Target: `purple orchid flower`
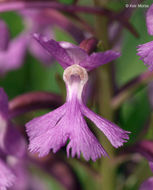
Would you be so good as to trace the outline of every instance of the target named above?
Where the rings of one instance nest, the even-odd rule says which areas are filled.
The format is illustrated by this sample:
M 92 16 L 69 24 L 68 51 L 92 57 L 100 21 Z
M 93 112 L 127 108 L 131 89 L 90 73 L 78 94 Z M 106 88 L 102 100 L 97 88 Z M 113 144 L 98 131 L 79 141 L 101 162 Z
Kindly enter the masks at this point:
M 14 39 L 10 42 L 7 49 L 3 51 L 0 51 L 0 74 L 3 75 L 12 70 L 16 70 L 17 69 L 22 65 L 24 57 L 25 57 L 27 44 L 28 42 L 25 35 L 21 35 Z
M 17 69 L 20 65 L 20 63 L 24 55 L 25 44 L 25 40 L 23 36 L 19 36 L 19 37 L 15 39 L 10 42 L 9 39 L 9 31 L 6 24 L 1 19 L 0 21 L 0 74 L 3 75 L 10 70 L 12 70 Z
M 40 33 L 40 28 L 43 28 L 42 34 L 51 36 L 51 31 L 49 27 L 42 27 L 42 25 L 38 21 L 36 22 L 35 18 L 37 13 L 35 11 L 32 16 L 30 13 L 31 17 L 31 20 L 24 16 L 25 27 L 24 31 L 15 38 L 13 40 L 9 40 L 9 31 L 6 25 L 3 21 L 0 21 L 0 40 L 1 44 L 0 51 L 0 74 L 3 75 L 12 70 L 15 70 L 21 67 L 24 62 L 24 60 L 25 56 L 28 48 L 32 55 L 42 62 L 46 64 L 52 63 L 53 59 L 44 48 L 41 47 L 39 43 L 38 43 L 34 40 L 33 39 L 31 35 L 34 32 L 39 31 Z
M 140 190 L 152 190 L 153 188 L 153 177 L 150 177 L 142 183 L 139 189 Z M 149 162 L 150 168 L 152 171 L 153 173 L 153 162 Z
M 9 156 L 7 160 L 8 160 L 10 166 L 16 177 L 14 182 L 10 189 L 8 190 L 25 190 L 29 188 L 29 179 L 30 177 L 28 173 L 27 164 L 26 159 L 24 159 L 20 160 L 14 157 L 10 156 Z
M 49 28 L 50 28 L 50 33 L 54 26 L 57 26 L 69 33 L 75 40 L 75 41 L 79 43 L 83 40 L 84 40 L 85 36 L 84 32 L 80 29 L 74 24 L 73 24 L 71 20 L 70 20 L 58 11 L 57 11 L 53 9 L 48 10 L 32 9 L 26 9 L 21 12 L 20 12 L 23 18 L 26 28 L 33 32 L 38 32 L 42 34 L 43 34 L 44 29 Z
M 143 182 L 140 187 L 139 190 L 152 190 L 153 188 L 153 177 L 150 177 L 150 178 Z
M 1 35 L 0 40 L 0 51 L 6 50 L 7 49 L 10 36 L 9 31 L 5 22 L 1 20 L 0 21 L 0 37 Z
M 24 139 L 22 137 L 18 131 L 15 128 L 11 122 L 9 118 L 8 103 L 8 99 L 6 94 L 2 88 L 0 88 L 0 189 L 5 189 L 11 186 L 15 180 L 15 176 L 10 166 L 7 162 L 7 157 L 10 155 L 16 158 L 20 159 L 24 157 L 26 148 Z
M 153 71 L 153 41 L 146 43 L 138 46 L 137 52 L 138 51 L 137 55 L 139 55 L 141 60 L 143 60 L 145 65 L 147 65 L 149 70 L 152 71 Z M 153 3 L 148 10 L 147 12 L 146 19 L 147 26 L 148 32 L 151 35 L 153 35 Z
M 70 21 L 63 15 L 57 11 L 53 10 L 48 11 L 44 10 L 32 9 L 33 10 L 25 9 L 19 12 L 22 16 L 25 26 L 24 31 L 18 36 L 14 39 L 10 41 L 9 38 L 9 33 L 8 29 L 6 25 L 3 21 L 0 21 L 0 74 L 3 75 L 12 70 L 15 70 L 22 66 L 27 50 L 36 58 L 46 65 L 51 65 L 54 61 L 53 57 L 35 40 L 32 38 L 31 34 L 38 32 L 42 34 L 43 35 L 54 38 L 53 27 L 56 25 L 68 32 L 72 35 L 77 42 L 79 42 L 84 39 L 84 35 L 82 31 Z
M 19 68 L 25 55 L 27 43 L 27 38 L 25 34 L 23 34 L 19 36 L 11 41 L 9 39 L 9 31 L 6 24 L 2 21 L 0 19 L 0 74 L 3 75 L 9 71 L 11 70 L 15 70 L 15 69 Z
M 15 180 L 15 176 L 10 168 L 0 159 L 0 189 L 5 190 L 13 185 L 13 184 Z
M 34 190 L 47 190 L 46 186 L 45 185 L 41 179 L 40 180 L 38 176 L 33 176 L 31 172 L 29 170 L 29 160 L 25 158 L 25 159 L 20 160 L 14 157 L 10 156 L 9 155 L 8 161 L 11 167 L 11 168 L 14 173 L 16 177 L 14 183 L 9 189 L 10 190 L 29 190 L 27 189 Z
M 0 88 L 0 148 L 5 154 L 9 154 L 14 156 L 18 158 L 20 158 L 24 156 L 25 150 L 25 142 L 23 138 L 22 138 L 20 134 L 15 128 L 9 118 L 8 103 L 8 99 L 6 94 L 2 88 Z M 16 151 L 17 150 L 19 151 Z
M 29 49 L 30 53 L 39 60 L 46 65 L 48 65 L 52 63 L 53 61 L 53 57 L 46 51 L 42 47 L 42 46 L 31 37 L 30 37 L 32 33 L 39 32 L 43 35 L 48 36 L 52 36 L 54 39 L 54 36 L 51 25 L 51 22 L 50 22 L 48 17 L 46 17 L 45 12 L 46 11 L 34 10 L 30 10 L 26 9 L 19 13 L 21 14 L 25 25 L 25 29 L 24 30 L 27 34 L 28 37 L 29 35 L 29 39 L 27 49 Z
M 146 18 L 148 33 L 151 35 L 153 35 L 153 3 L 148 10 L 147 12 L 147 16 Z
M 25 25 L 25 30 L 26 30 L 30 33 L 28 34 L 38 33 L 38 32 L 45 36 L 49 39 L 50 37 L 54 38 L 54 34 L 53 29 L 54 26 L 57 26 L 66 31 L 78 42 L 82 41 L 84 39 L 84 35 L 82 31 L 73 24 L 63 15 L 59 12 L 55 10 L 44 10 L 34 9 L 30 10 L 28 9 L 23 10 L 25 11 L 20 12 L 23 18 Z M 43 63 L 48 65 L 49 64 L 53 63 L 54 59 L 53 58 L 37 41 L 32 38 L 31 38 L 28 45 L 30 51 L 34 57 L 43 62 Z
M 93 112 L 86 107 L 83 101 L 83 95 L 85 88 L 84 88 L 88 80 L 88 75 L 87 71 L 89 71 L 97 67 L 113 60 L 120 56 L 120 54 L 116 52 L 110 50 L 102 53 L 94 53 L 89 56 L 85 51 L 77 46 L 67 42 L 57 42 L 53 40 L 48 40 L 35 34 L 35 37 L 40 44 L 58 61 L 65 70 L 64 71 L 63 78 L 66 85 L 67 90 L 67 94 L 66 103 L 57 109 L 43 116 L 34 119 L 26 124 L 27 133 L 30 139 L 30 143 L 29 148 L 31 152 L 38 152 L 40 156 L 44 156 L 48 154 L 51 148 L 55 154 L 61 147 L 65 145 L 68 139 L 71 140 L 67 146 L 67 154 L 68 158 L 70 155 L 80 157 L 81 152 L 86 160 L 88 160 L 91 158 L 94 161 L 102 155 L 107 156 L 106 152 L 92 133 L 88 127 L 84 119 L 84 116 L 88 118 L 97 125 L 97 126 L 107 137 L 114 147 L 118 148 L 125 142 L 129 139 L 128 132 L 121 129 L 116 125 L 105 119 L 104 119 Z M 70 149 L 72 150 L 70 154 Z

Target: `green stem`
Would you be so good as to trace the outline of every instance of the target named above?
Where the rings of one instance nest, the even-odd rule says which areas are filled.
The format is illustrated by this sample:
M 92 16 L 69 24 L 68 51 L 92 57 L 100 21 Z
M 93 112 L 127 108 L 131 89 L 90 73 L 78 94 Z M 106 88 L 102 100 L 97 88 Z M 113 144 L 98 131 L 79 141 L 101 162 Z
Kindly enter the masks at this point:
M 103 66 L 103 67 L 98 69 L 99 79 L 100 80 L 99 85 L 99 110 L 101 115 L 106 118 L 112 121 L 114 116 L 113 111 L 111 107 L 111 101 L 113 93 L 112 78 L 110 64 L 108 64 Z M 114 164 L 113 165 L 114 149 L 112 146 L 108 141 L 105 136 L 101 134 L 99 137 L 101 141 L 108 153 L 110 157 L 111 158 L 103 158 L 101 162 L 100 172 L 102 177 L 101 184 L 101 188 L 99 189 L 106 190 L 114 190 L 116 185 L 115 178 L 116 168 Z M 109 48 L 108 33 L 107 28 L 108 30 L 107 23 L 107 18 L 96 16 L 96 26 L 97 36 L 102 42 L 102 44 L 105 50 Z M 94 0 L 96 6 L 104 6 L 104 4 L 108 3 L 108 0 L 103 1 L 103 3 L 99 0 Z
M 99 99 L 100 105 L 100 112 L 103 117 L 113 121 L 113 116 L 114 116 L 113 112 L 111 108 L 111 103 L 110 105 L 112 94 L 112 82 L 111 78 L 110 65 L 108 65 L 99 70 L 100 78 L 100 83 L 99 87 L 100 91 L 100 95 Z M 101 140 L 103 145 L 107 151 L 109 155 L 109 158 L 103 158 L 101 164 L 102 183 L 102 189 L 105 190 L 105 189 L 110 190 L 115 190 L 115 178 L 116 168 L 113 161 L 115 152 L 114 153 L 114 149 L 112 146 L 108 141 L 104 135 L 101 135 Z

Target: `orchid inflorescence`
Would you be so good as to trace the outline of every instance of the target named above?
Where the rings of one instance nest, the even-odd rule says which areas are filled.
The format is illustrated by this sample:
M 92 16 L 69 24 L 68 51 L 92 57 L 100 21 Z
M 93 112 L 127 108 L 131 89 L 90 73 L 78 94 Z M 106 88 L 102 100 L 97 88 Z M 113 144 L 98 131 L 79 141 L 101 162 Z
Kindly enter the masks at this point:
M 148 140 L 142 140 L 132 144 L 128 144 L 127 148 L 122 148 L 117 151 L 113 150 L 120 147 L 130 139 L 130 129 L 124 130 L 121 125 L 116 119 L 121 105 L 123 101 L 130 97 L 132 93 L 136 91 L 140 84 L 147 83 L 153 79 L 153 41 L 138 46 L 137 54 L 150 71 L 139 76 L 125 85 L 120 89 L 110 83 L 116 84 L 112 74 L 114 71 L 114 61 L 118 60 L 122 52 L 116 51 L 121 44 L 121 36 L 116 33 L 121 32 L 124 27 L 128 29 L 134 36 L 138 37 L 137 32 L 128 19 L 131 15 L 130 9 L 124 10 L 119 13 L 110 10 L 106 8 L 82 6 L 77 5 L 77 1 L 72 5 L 67 5 L 57 2 L 49 2 L 25 1 L 7 2 L 0 3 L 0 12 L 14 10 L 23 21 L 23 30 L 12 39 L 8 25 L 4 20 L 0 19 L 0 76 L 3 81 L 9 72 L 20 69 L 23 65 L 26 59 L 27 52 L 42 63 L 42 67 L 54 69 L 55 61 L 62 67 L 62 79 L 59 75 L 57 77 L 61 90 L 66 89 L 66 97 L 64 102 L 62 95 L 46 92 L 29 92 L 18 96 L 9 102 L 5 89 L 0 86 L 0 190 L 40 190 L 48 190 L 46 184 L 37 177 L 28 169 L 32 166 L 44 171 L 56 178 L 67 189 L 82 189 L 76 176 L 71 168 L 72 161 L 77 160 L 94 173 L 94 167 L 86 165 L 86 161 L 95 162 L 99 159 L 99 165 L 104 170 L 101 175 L 114 176 L 115 169 L 106 172 L 105 168 L 117 168 L 118 162 L 127 162 L 126 155 L 138 153 L 147 159 L 152 170 L 153 162 L 152 150 L 153 142 Z M 96 37 L 96 31 L 82 18 L 77 15 L 78 12 L 90 13 L 97 16 L 102 15 L 108 19 L 108 34 L 112 45 L 109 49 L 105 47 L 107 40 L 103 39 L 99 42 Z M 69 34 L 78 45 L 65 41 L 57 41 L 55 29 L 57 27 Z M 147 11 L 146 18 L 148 33 L 153 36 L 153 3 Z M 153 189 L 153 177 L 150 177 L 140 185 L 140 190 L 149 190 Z M 60 169 L 69 172 L 75 178 L 76 182 L 69 184 L 66 179 L 60 176 Z M 43 115 L 35 117 L 35 113 L 30 112 L 48 108 L 53 110 L 48 112 Z M 25 113 L 25 120 L 21 117 L 21 124 L 14 118 Z M 73 157 L 78 159 L 65 159 L 65 149 L 66 147 L 67 158 Z M 25 128 L 23 130 L 19 125 L 23 125 L 22 118 L 24 121 Z M 106 185 L 105 190 L 114 190 Z M 57 172 L 53 169 L 57 164 Z M 102 102 L 106 103 L 104 108 Z M 100 81 L 103 84 L 96 84 Z M 63 9 L 67 14 L 63 14 Z M 72 22 L 77 20 L 77 24 Z M 98 87 L 101 86 L 102 92 Z M 106 158 L 103 157 L 108 157 L 110 161 Z

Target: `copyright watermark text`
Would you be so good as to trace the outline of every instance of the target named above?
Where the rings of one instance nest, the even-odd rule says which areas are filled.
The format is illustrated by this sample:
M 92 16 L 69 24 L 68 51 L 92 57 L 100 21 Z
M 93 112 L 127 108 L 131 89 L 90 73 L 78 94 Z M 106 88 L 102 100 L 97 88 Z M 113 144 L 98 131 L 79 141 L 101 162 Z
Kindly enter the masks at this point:
M 125 4 L 125 7 L 128 8 L 149 8 L 149 5 L 147 4 Z

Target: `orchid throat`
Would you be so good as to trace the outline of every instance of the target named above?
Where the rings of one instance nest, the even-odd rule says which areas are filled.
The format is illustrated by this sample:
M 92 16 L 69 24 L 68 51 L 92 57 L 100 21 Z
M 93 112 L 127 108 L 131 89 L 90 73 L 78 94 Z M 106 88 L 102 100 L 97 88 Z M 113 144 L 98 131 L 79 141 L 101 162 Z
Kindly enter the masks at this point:
M 75 97 L 81 101 L 82 101 L 82 96 L 84 87 L 88 80 L 88 74 L 85 68 L 82 67 L 76 64 L 75 64 L 73 65 L 72 65 L 68 67 L 64 70 L 63 76 L 63 80 L 65 81 L 67 89 L 67 101 L 72 100 L 73 97 Z

